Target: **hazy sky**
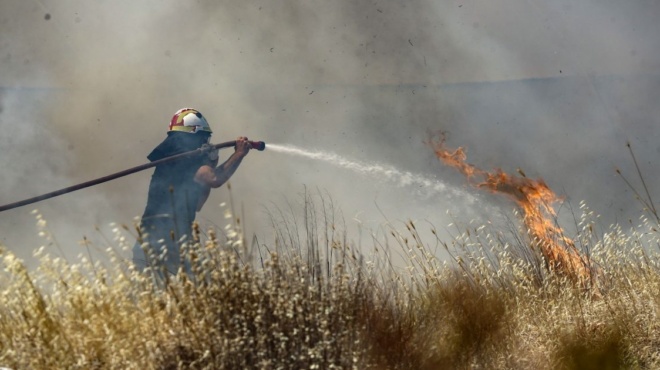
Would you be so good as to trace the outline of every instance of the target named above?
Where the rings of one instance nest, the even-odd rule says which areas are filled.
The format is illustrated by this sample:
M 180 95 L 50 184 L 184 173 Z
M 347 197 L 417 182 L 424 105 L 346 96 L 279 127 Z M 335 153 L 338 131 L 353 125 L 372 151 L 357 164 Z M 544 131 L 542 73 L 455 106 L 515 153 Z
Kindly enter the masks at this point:
M 366 163 L 379 162 L 442 182 L 454 190 L 430 195 L 376 176 L 364 176 L 323 163 L 266 151 L 251 153 L 232 180 L 234 202 L 244 210 L 249 233 L 270 236 L 264 208 L 294 205 L 305 188 L 327 192 L 342 211 L 347 223 L 376 227 L 386 220 L 426 220 L 442 229 L 449 221 L 447 210 L 463 221 L 477 217 L 492 219 L 511 213 L 513 205 L 466 188 L 464 179 L 438 162 L 424 142 L 430 132 L 446 131 L 448 146 L 467 146 L 469 161 L 483 168 L 523 169 L 529 177 L 540 177 L 575 206 L 583 199 L 608 223 L 638 216 L 639 204 L 613 169 L 617 166 L 638 185 L 625 141 L 631 141 L 653 196 L 659 196 L 660 114 L 660 5 L 657 1 L 569 0 L 538 2 L 519 0 L 479 1 L 253 1 L 5 0 L 0 2 L 0 139 L 1 155 L 0 203 L 12 202 L 145 163 L 147 153 L 165 137 L 168 121 L 178 108 L 193 107 L 204 113 L 214 130 L 213 142 L 230 141 L 241 134 L 257 140 L 337 153 Z M 73 255 L 80 251 L 75 242 L 85 235 L 96 240 L 95 224 L 106 230 L 109 222 L 130 223 L 143 211 L 151 171 L 147 171 L 0 215 L 0 241 L 26 258 L 39 243 L 31 210 L 39 207 L 62 247 Z M 219 204 L 227 199 L 227 189 L 216 190 L 198 219 L 223 226 L 224 220 Z

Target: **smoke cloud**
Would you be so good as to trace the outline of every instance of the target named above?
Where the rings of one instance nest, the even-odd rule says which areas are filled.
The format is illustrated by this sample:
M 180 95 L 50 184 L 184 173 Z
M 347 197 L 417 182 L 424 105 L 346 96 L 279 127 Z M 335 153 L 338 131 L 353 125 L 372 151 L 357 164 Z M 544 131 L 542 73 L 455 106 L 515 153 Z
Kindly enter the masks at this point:
M 329 152 L 367 163 L 380 163 L 439 180 L 470 193 L 460 175 L 441 165 L 424 143 L 430 132 L 446 131 L 449 145 L 468 147 L 468 160 L 482 168 L 523 169 L 529 177 L 540 177 L 575 206 L 582 199 L 608 223 L 636 218 L 641 207 L 614 169 L 615 165 L 636 184 L 637 178 L 625 143 L 630 140 L 652 194 L 658 195 L 660 165 L 653 159 L 660 153 L 660 106 L 656 101 L 660 91 L 660 4 L 655 1 L 563 0 L 542 3 L 520 0 L 475 3 L 455 1 L 210 1 L 57 1 L 0 2 L 0 136 L 3 176 L 0 182 L 0 203 L 9 203 L 145 163 L 147 153 L 164 138 L 170 116 L 181 107 L 196 107 L 208 118 L 214 130 L 214 143 L 241 137 Z M 232 180 L 232 197 L 245 218 L 248 233 L 269 234 L 264 206 L 288 207 L 307 188 L 329 193 L 349 224 L 359 223 L 375 228 L 389 221 L 422 220 L 443 228 L 452 218 L 490 220 L 509 213 L 514 206 L 475 192 L 479 202 L 470 205 L 453 196 L 419 197 L 419 192 L 322 163 L 267 151 L 251 153 Z M 65 252 L 73 256 L 81 251 L 76 242 L 84 235 L 95 239 L 94 224 L 105 230 L 110 222 L 131 224 L 143 211 L 151 171 L 147 171 L 20 209 L 0 213 L 0 241 L 25 258 L 40 244 L 30 210 L 39 208 Z M 224 223 L 218 205 L 228 199 L 227 188 L 215 190 L 198 219 L 205 223 Z

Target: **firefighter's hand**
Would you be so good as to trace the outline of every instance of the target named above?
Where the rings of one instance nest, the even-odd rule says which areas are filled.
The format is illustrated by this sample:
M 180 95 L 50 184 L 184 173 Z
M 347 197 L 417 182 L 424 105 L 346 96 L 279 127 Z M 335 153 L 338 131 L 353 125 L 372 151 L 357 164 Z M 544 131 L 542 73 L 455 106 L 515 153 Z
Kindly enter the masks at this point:
M 247 137 L 238 137 L 236 140 L 235 149 L 235 153 L 241 156 L 242 157 L 246 156 L 252 147 Z

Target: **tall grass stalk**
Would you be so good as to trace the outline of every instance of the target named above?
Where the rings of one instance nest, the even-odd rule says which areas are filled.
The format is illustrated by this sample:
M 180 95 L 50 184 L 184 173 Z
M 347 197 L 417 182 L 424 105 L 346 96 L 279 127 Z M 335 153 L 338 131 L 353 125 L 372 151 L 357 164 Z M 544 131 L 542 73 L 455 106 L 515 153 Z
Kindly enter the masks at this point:
M 598 295 L 547 269 L 543 257 L 527 234 L 512 222 L 504 229 L 496 230 L 490 225 L 454 226 L 456 233 L 447 241 L 431 226 L 435 240 L 423 240 L 418 222 L 388 223 L 383 233 L 374 234 L 371 251 L 348 242 L 342 218 L 328 196 L 305 191 L 301 205 L 290 204 L 288 211 L 276 208 L 271 212 L 274 240 L 247 248 L 239 222 L 224 230 L 202 230 L 196 226 L 193 241 L 181 248 L 189 268 L 163 282 L 137 271 L 124 258 L 134 237 L 128 227 L 118 227 L 107 249 L 85 240 L 85 253 L 73 262 L 51 255 L 46 247 L 35 252 L 40 265 L 31 271 L 6 248 L 1 249 L 3 269 L 0 275 L 0 365 L 15 369 L 300 369 L 607 369 L 660 367 L 660 326 L 657 317 L 660 307 L 660 267 L 657 254 L 660 243 L 656 224 L 642 217 L 638 226 L 628 231 L 617 225 L 598 232 L 589 209 L 582 205 L 575 239 L 599 270 Z M 438 247 L 449 254 L 449 260 L 438 259 Z M 392 262 L 393 252 L 403 257 L 403 265 Z

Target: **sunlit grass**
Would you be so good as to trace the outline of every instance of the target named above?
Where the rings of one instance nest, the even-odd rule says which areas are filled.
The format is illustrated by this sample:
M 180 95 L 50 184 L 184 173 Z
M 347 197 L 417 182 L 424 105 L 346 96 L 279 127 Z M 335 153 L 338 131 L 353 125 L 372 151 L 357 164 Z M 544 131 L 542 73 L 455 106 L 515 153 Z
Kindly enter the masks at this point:
M 594 227 L 594 217 L 585 207 L 574 239 L 599 272 L 592 286 L 578 285 L 546 268 L 542 258 L 524 232 L 513 227 L 495 231 L 492 226 L 474 225 L 452 226 L 458 233 L 444 241 L 433 228 L 429 230 L 436 240 L 423 240 L 414 221 L 389 226 L 387 240 L 376 240 L 372 249 L 359 251 L 346 237 L 335 207 L 328 199 L 305 196 L 300 218 L 276 209 L 272 214 L 274 240 L 246 243 L 237 221 L 227 228 L 211 232 L 197 229 L 195 243 L 183 249 L 192 271 L 160 280 L 136 271 L 125 258 L 136 237 L 129 227 L 117 226 L 107 248 L 85 245 L 86 252 L 72 262 L 56 257 L 47 248 L 36 251 L 39 267 L 31 271 L 6 248 L 2 250 L 3 270 L 0 276 L 0 365 L 15 369 L 296 369 L 300 368 L 339 369 L 589 369 L 656 368 L 660 365 L 660 326 L 657 317 L 660 307 L 660 274 L 657 225 L 642 217 L 637 227 L 626 231 L 616 224 L 603 232 Z M 404 257 L 402 267 L 392 263 L 392 250 Z M 438 247 L 451 256 L 447 261 L 437 258 Z M 46 222 L 37 215 L 43 229 Z

